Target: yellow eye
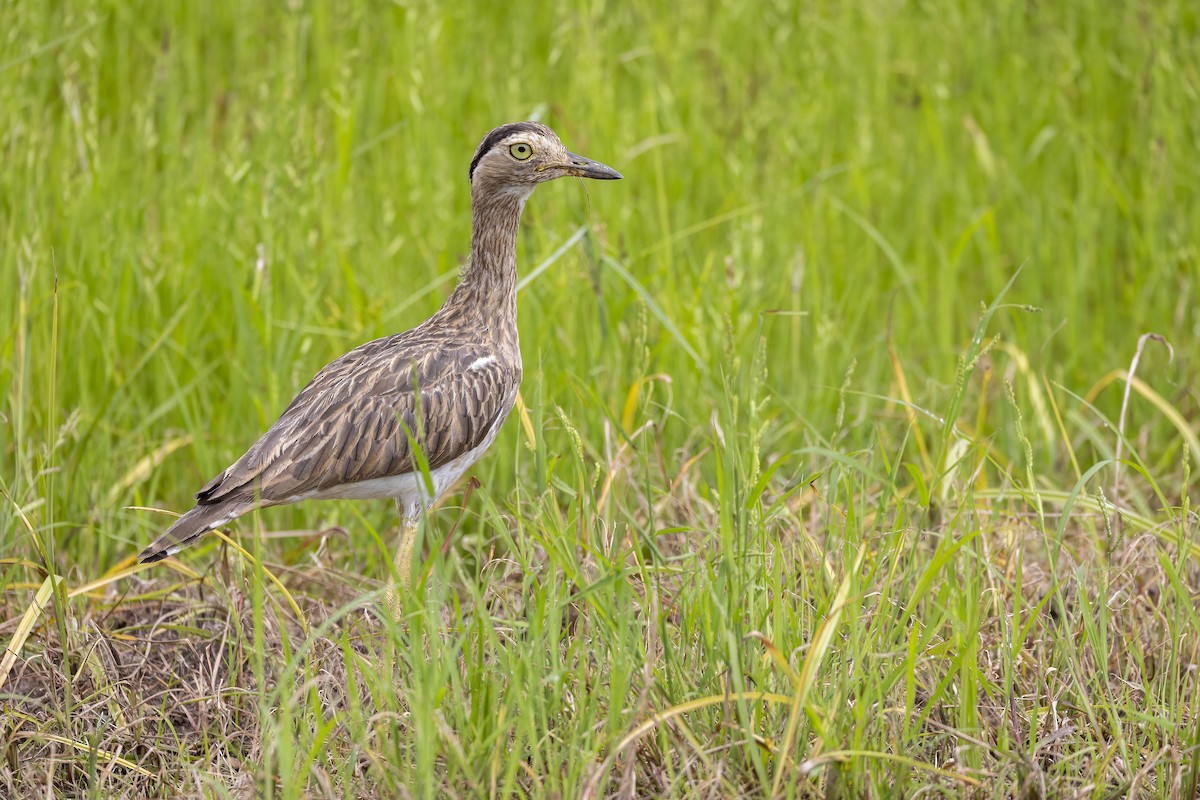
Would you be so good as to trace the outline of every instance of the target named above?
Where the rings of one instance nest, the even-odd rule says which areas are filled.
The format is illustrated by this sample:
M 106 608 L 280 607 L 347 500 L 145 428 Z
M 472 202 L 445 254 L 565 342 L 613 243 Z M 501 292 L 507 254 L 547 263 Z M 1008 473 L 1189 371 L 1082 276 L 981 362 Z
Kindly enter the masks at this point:
M 530 145 L 525 143 L 516 143 L 509 146 L 509 154 L 516 159 L 522 161 L 528 160 L 532 156 L 533 151 Z

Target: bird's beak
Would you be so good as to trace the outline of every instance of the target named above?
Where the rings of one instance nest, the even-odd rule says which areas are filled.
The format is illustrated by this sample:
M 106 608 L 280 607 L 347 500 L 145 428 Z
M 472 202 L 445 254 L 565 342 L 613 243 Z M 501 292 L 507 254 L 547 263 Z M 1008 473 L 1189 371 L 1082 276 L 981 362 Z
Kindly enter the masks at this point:
M 619 172 L 601 163 L 573 153 L 568 153 L 568 161 L 557 165 L 564 170 L 565 175 L 579 177 L 606 180 L 615 180 L 623 177 Z

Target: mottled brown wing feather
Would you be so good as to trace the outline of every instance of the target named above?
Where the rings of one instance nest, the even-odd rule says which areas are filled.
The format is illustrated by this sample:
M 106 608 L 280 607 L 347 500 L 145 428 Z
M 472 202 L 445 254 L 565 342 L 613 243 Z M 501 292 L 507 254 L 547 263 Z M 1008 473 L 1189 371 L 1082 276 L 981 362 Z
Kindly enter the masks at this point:
M 347 483 L 406 474 L 414 470 L 415 461 L 409 437 L 417 441 L 431 470 L 482 444 L 493 424 L 508 413 L 521 376 L 519 367 L 495 362 L 482 344 L 471 342 L 439 342 L 423 338 L 421 328 L 367 343 L 327 365 L 297 396 L 272 427 L 240 459 L 200 490 L 196 497 L 201 505 L 255 499 L 266 505 Z

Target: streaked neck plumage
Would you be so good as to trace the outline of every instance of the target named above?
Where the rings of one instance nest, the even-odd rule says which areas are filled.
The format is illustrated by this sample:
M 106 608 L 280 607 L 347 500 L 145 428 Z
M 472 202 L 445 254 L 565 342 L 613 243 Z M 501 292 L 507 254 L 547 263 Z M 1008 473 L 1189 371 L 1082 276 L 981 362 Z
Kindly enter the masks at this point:
M 516 313 L 516 242 L 522 210 L 532 189 L 521 191 L 476 185 L 472 187 L 472 237 L 470 258 L 462 268 L 458 284 L 446 303 L 444 311 L 471 316 L 483 322 L 502 345 L 517 347 Z

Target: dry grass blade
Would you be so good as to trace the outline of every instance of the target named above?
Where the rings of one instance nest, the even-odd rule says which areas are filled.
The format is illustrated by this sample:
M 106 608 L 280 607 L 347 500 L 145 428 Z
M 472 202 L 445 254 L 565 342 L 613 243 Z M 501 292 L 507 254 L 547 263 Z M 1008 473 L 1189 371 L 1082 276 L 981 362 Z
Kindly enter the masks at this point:
M 903 407 L 909 423 L 909 428 L 913 434 L 926 474 L 934 476 L 934 468 L 922 430 L 919 423 L 920 422 L 909 387 L 906 374 L 898 355 L 893 346 L 889 344 L 888 353 L 893 373 L 900 395 L 904 402 Z
M 47 574 L 43 565 L 21 558 L 0 558 L 0 566 L 17 566 L 29 569 L 40 573 L 44 576 Z
M 1114 472 L 1112 494 L 1112 501 L 1120 504 L 1120 494 L 1121 458 L 1125 435 L 1125 424 L 1131 390 L 1131 385 L 1136 375 L 1138 365 L 1147 342 L 1152 340 L 1160 342 L 1166 345 L 1171 361 L 1174 357 L 1174 350 L 1169 341 L 1160 335 L 1152 333 L 1146 333 L 1139 337 L 1136 350 L 1129 367 L 1118 420 L 1117 437 L 1114 459 Z
M 778 704 L 788 704 L 792 702 L 792 697 L 771 692 L 732 692 L 732 693 L 707 696 L 673 706 L 653 715 L 633 729 L 612 748 L 609 754 L 591 776 L 581 796 L 584 800 L 595 797 L 601 782 L 611 766 L 614 756 L 626 747 L 664 722 L 687 712 L 710 706 L 733 702 L 764 702 Z
M 6 648 L 3 658 L 0 662 L 0 690 L 3 688 L 21 650 L 50 601 L 56 584 L 62 581 L 61 577 L 52 575 L 46 577 L 34 597 L 32 603 L 25 611 L 12 638 Z
M 30 739 L 54 742 L 70 747 L 80 752 L 99 757 L 132 771 L 146 778 L 154 779 L 159 776 L 114 753 L 88 745 L 60 735 L 46 733 L 28 732 L 21 732 L 19 736 Z
M 772 659 L 788 678 L 795 688 L 799 689 L 801 679 L 792 667 L 787 658 L 770 639 L 760 632 L 754 630 L 745 637 L 756 640 L 765 647 Z
M 66 596 L 73 598 L 90 593 L 128 577 L 154 568 L 155 564 L 136 564 L 134 556 L 130 556 L 115 565 L 99 578 L 69 590 Z M 199 574 L 184 565 L 178 564 L 179 570 L 189 577 L 195 579 L 199 579 Z
M 219 529 L 212 532 L 224 541 L 250 563 L 261 568 L 265 576 L 276 586 L 286 599 L 303 629 L 307 634 L 309 627 L 306 618 L 292 594 L 271 570 L 259 562 L 237 542 Z
M 530 446 L 536 449 L 537 437 L 528 409 L 524 401 L 522 393 L 518 389 L 515 407 L 522 430 Z
M 1195 459 L 1200 462 L 1200 438 L 1189 422 L 1178 409 L 1142 380 L 1124 370 L 1114 370 L 1101 377 L 1089 390 L 1083 398 L 1089 403 L 1093 403 L 1098 395 L 1111 384 L 1117 381 L 1124 380 L 1155 407 L 1176 429 L 1191 450 Z

